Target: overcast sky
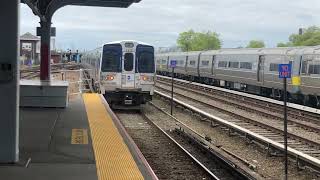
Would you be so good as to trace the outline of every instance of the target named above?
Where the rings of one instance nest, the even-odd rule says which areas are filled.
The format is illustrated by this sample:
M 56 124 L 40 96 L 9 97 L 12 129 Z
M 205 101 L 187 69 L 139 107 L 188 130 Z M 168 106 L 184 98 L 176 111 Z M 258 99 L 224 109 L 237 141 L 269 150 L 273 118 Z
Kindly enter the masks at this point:
M 223 42 L 223 47 L 233 47 L 244 46 L 252 39 L 264 40 L 268 47 L 273 47 L 279 42 L 286 42 L 290 34 L 298 32 L 298 27 L 307 27 L 311 25 L 320 25 L 320 0 L 215 0 L 142 0 L 139 4 L 134 4 L 127 9 L 92 7 L 67 6 L 58 10 L 53 17 L 53 26 L 57 28 L 56 47 L 66 49 L 66 48 L 79 49 L 92 49 L 106 42 L 124 39 L 133 39 L 143 41 L 154 45 L 158 47 L 168 47 L 176 44 L 176 40 L 180 32 L 186 31 L 191 28 L 198 31 L 205 31 L 209 30 L 218 32 Z M 39 20 L 26 5 L 21 4 L 21 34 L 28 32 L 35 34 L 36 28 L 39 24 Z

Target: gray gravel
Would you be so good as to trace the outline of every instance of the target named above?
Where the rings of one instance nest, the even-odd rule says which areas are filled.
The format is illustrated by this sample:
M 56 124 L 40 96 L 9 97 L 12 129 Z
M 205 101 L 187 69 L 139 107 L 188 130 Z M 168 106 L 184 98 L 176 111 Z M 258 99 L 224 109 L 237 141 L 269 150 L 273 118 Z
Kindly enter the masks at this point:
M 256 172 L 267 179 L 280 179 L 284 176 L 283 163 L 283 159 L 279 157 L 268 157 L 262 148 L 252 143 L 248 143 L 245 139 L 238 136 L 229 136 L 227 132 L 218 127 L 212 128 L 209 123 L 200 120 L 198 117 L 192 116 L 191 117 L 189 113 L 178 108 L 174 108 L 174 115 L 181 121 L 198 132 L 198 133 L 202 134 L 211 138 L 215 144 L 221 145 L 222 147 L 242 158 L 246 160 L 257 167 Z M 289 179 L 317 179 L 320 178 L 313 173 L 307 170 L 298 171 L 294 162 L 289 161 Z M 155 97 L 153 103 L 161 107 L 168 112 L 170 111 L 170 107 L 168 103 Z M 174 128 L 175 123 L 167 121 L 160 121 L 156 123 L 162 127 L 166 127 L 168 129 Z M 145 108 L 153 112 L 152 107 L 146 106 Z
M 197 179 L 202 180 L 211 179 L 211 177 L 201 168 L 187 155 L 179 148 L 175 144 L 153 125 L 146 121 L 140 114 L 128 113 L 122 113 L 116 112 L 117 115 L 124 125 L 126 129 L 129 134 L 133 139 L 145 157 L 159 179 L 178 179 L 176 180 L 185 179 L 195 180 Z

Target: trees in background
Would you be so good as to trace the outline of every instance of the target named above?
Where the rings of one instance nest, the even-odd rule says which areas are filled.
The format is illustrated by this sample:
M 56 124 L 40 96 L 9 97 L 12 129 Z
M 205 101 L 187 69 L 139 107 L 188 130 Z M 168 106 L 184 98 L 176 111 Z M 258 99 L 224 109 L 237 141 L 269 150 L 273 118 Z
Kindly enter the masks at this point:
M 261 48 L 265 47 L 265 43 L 263 41 L 259 40 L 251 40 L 247 46 L 247 48 Z
M 289 42 L 285 43 L 279 43 L 278 42 L 277 47 L 283 47 L 302 46 L 313 46 L 320 45 L 320 28 L 316 26 L 312 26 L 302 30 L 303 33 L 301 34 L 291 34 L 289 37 Z
M 196 51 L 207 50 L 220 49 L 221 47 L 221 40 L 219 39 L 219 35 L 215 32 L 210 31 L 204 32 L 196 32 L 191 29 L 191 30 L 184 32 L 180 33 L 177 42 L 178 46 L 183 50 L 181 51 Z
M 217 33 L 212 31 L 202 32 L 196 32 L 191 29 L 191 30 L 180 33 L 177 42 L 179 48 L 183 51 L 198 51 L 207 50 L 220 49 L 222 42 Z M 289 35 L 289 42 L 281 42 L 277 44 L 277 47 L 283 47 L 306 46 L 313 46 L 320 45 L 320 27 L 315 26 L 311 26 L 302 30 L 303 33 L 293 34 Z M 247 48 L 264 48 L 265 46 L 264 41 L 258 40 L 251 40 L 247 46 Z

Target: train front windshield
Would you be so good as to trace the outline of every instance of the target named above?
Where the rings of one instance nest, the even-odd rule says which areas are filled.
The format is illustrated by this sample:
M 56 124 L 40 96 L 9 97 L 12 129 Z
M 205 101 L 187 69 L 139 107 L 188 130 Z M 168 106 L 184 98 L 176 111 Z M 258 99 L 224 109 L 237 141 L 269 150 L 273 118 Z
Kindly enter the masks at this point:
M 136 54 L 138 65 L 136 69 L 137 72 L 140 73 L 153 73 L 155 72 L 154 55 L 154 48 L 150 46 L 140 45 L 138 45 Z
M 101 71 L 104 72 L 121 72 L 121 64 L 122 48 L 120 44 L 118 45 L 105 45 L 103 48 L 103 54 L 102 58 Z

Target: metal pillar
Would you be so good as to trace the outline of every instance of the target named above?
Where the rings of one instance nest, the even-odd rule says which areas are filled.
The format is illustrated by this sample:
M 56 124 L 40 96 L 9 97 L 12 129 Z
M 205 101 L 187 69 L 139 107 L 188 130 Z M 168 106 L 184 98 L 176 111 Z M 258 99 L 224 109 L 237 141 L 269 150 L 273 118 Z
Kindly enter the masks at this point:
M 46 21 L 41 20 L 40 24 L 41 26 L 41 50 L 40 57 L 41 55 L 40 70 L 40 80 L 50 80 L 50 62 L 51 57 L 50 46 L 51 28 L 51 18 L 46 18 Z
M 0 28 L 0 37 L 1 41 L 0 46 L 0 113 L 0 163 L 13 163 L 19 161 L 19 89 L 19 65 L 18 61 L 19 45 L 19 10 L 20 0 L 11 0 L 9 1 L 0 1 L 0 22 L 2 22 L 2 28 Z

